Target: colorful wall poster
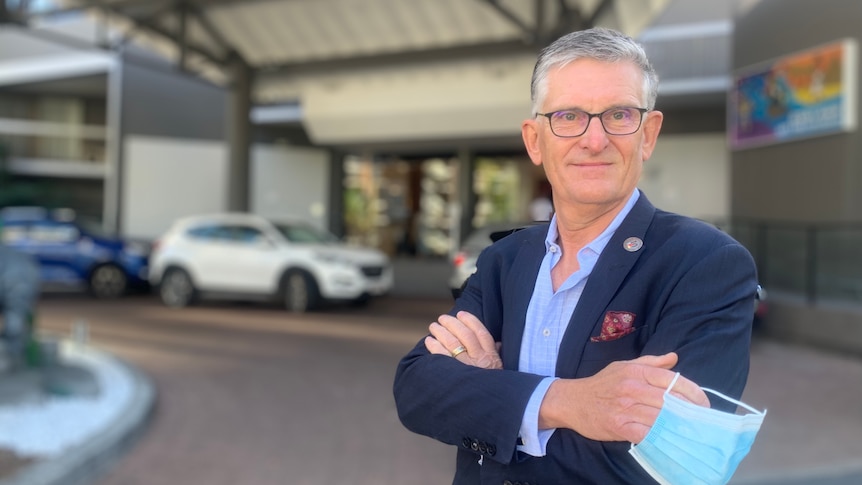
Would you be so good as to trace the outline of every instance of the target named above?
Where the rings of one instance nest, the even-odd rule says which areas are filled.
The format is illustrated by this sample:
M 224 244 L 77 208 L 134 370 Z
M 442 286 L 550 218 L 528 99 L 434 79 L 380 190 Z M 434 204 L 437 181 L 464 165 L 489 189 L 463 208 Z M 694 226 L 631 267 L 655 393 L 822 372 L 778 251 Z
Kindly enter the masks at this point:
M 740 70 L 735 75 L 729 98 L 729 142 L 733 150 L 855 130 L 856 126 L 856 59 L 857 47 L 854 39 L 845 39 Z

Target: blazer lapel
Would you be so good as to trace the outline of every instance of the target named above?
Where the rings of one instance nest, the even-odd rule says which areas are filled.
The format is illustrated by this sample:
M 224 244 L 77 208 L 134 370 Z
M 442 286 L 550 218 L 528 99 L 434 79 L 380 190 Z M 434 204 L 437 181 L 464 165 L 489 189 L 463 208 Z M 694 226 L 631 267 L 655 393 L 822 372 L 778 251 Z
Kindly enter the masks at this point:
M 646 232 L 652 220 L 656 209 L 642 193 L 631 211 L 614 234 L 603 251 L 589 278 L 561 342 L 556 369 L 557 376 L 565 378 L 575 378 L 587 342 L 592 334 L 598 330 L 601 324 L 600 317 L 622 282 L 642 253 L 642 248 L 633 251 L 625 249 L 624 244 L 627 239 L 634 237 L 644 243 Z
M 526 318 L 527 309 L 533 293 L 538 272 L 545 253 L 545 246 L 544 241 L 547 235 L 547 224 L 544 224 L 545 231 L 524 231 L 525 238 L 522 242 L 510 271 L 506 279 L 503 294 L 504 301 L 503 306 L 506 310 L 504 317 L 501 357 L 505 369 L 517 369 L 519 364 L 519 357 Z M 505 302 L 512 302 L 508 306 Z

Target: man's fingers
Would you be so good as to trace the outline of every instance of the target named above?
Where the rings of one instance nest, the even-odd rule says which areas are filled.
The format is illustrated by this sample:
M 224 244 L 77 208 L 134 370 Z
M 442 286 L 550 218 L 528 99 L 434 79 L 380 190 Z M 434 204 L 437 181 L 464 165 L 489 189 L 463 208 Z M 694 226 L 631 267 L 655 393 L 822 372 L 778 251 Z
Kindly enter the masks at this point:
M 638 445 L 646 436 L 651 428 L 651 426 L 647 426 L 643 424 L 632 422 L 623 427 L 623 436 L 625 440 Z
M 642 356 L 636 359 L 629 361 L 631 363 L 645 365 L 669 370 L 677 364 L 678 360 L 678 355 L 674 352 L 670 352 L 664 355 L 656 356 L 650 355 Z
M 643 364 L 642 370 L 645 380 L 651 386 L 665 390 L 669 388 L 676 374 L 670 370 L 678 360 L 678 355 L 672 352 L 661 356 L 644 356 L 629 362 Z M 671 390 L 674 395 L 697 405 L 709 407 L 709 401 L 703 390 L 694 382 L 680 375 Z
M 694 404 L 706 407 L 710 407 L 710 403 L 706 394 L 697 384 L 682 376 L 681 375 L 670 392 L 678 397 L 688 401 Z
M 618 430 L 621 439 L 634 443 L 640 443 L 649 431 L 660 413 L 661 408 L 643 404 L 639 404 L 626 409 L 624 413 L 627 420 Z
M 463 346 L 466 351 L 459 354 L 463 362 L 472 363 L 472 360 L 477 357 L 482 357 L 485 353 L 482 348 L 475 335 L 465 326 L 454 317 L 447 315 L 441 315 L 438 321 L 429 325 L 429 330 L 433 337 L 439 342 L 449 355 L 456 349 Z
M 474 350 L 470 347 L 467 348 L 474 351 L 470 356 L 476 366 L 488 369 L 502 369 L 502 362 L 499 356 L 500 345 L 495 341 L 490 333 L 481 321 L 474 315 L 465 311 L 461 311 L 456 314 L 457 320 L 469 331 L 479 344 L 479 348 Z
M 663 389 L 668 389 L 676 374 L 670 370 L 678 363 L 678 354 L 671 352 L 666 354 L 658 356 L 643 356 L 628 362 L 630 363 L 643 365 L 644 376 L 646 380 L 650 385 Z M 709 406 L 709 401 L 705 394 L 696 383 L 681 375 L 677 380 L 672 391 L 673 394 L 692 403 L 704 406 Z
M 452 334 L 459 342 L 457 345 L 463 345 L 471 355 L 478 355 L 484 348 L 476 332 L 458 318 L 450 315 L 441 315 L 438 320 L 438 323 Z
M 460 322 L 461 322 L 475 334 L 478 341 L 484 351 L 489 352 L 497 352 L 496 344 L 491 334 L 480 320 L 474 315 L 466 311 L 459 311 L 456 316 Z
M 437 339 L 430 336 L 426 337 L 424 342 L 427 350 L 432 354 L 447 355 L 451 355 L 451 352 L 441 343 Z
M 429 330 L 434 339 L 436 339 L 446 350 L 446 354 L 451 354 L 451 351 L 462 345 L 468 348 L 470 348 L 464 343 L 447 328 L 436 322 L 434 322 L 429 325 Z
M 446 355 L 459 347 L 463 347 L 467 352 L 461 352 L 456 358 L 463 363 L 487 369 L 499 369 L 503 367 L 499 355 L 499 348 L 487 330 L 476 317 L 466 312 L 459 312 L 458 317 L 454 317 L 450 315 L 441 315 L 438 320 L 429 325 L 430 337 L 426 338 L 425 344 L 427 349 L 432 353 Z M 468 325 L 462 319 L 469 319 Z
M 564 418 L 560 422 L 544 421 L 551 427 L 571 427 L 585 436 L 602 441 L 626 440 L 635 443 L 640 443 L 652 427 L 665 404 L 665 393 L 673 382 L 672 393 L 695 404 L 708 406 L 708 400 L 702 389 L 694 382 L 671 370 L 677 363 L 678 357 L 674 352 L 658 356 L 644 356 L 633 360 L 613 362 L 594 376 L 569 382 L 564 380 L 556 381 L 549 391 L 546 397 L 554 408 L 561 403 L 568 405 L 573 401 L 582 405 L 576 407 L 583 411 L 569 422 Z

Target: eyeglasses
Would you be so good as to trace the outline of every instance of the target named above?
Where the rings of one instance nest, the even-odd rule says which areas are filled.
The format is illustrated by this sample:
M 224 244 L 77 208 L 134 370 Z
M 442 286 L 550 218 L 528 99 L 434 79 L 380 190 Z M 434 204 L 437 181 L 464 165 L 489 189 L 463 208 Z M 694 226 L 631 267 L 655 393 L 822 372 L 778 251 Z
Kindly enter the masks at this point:
M 549 113 L 536 113 L 536 116 L 542 116 L 548 118 L 551 130 L 557 137 L 578 137 L 585 133 L 593 117 L 598 117 L 604 130 L 608 135 L 628 135 L 636 132 L 641 125 L 644 113 L 650 110 L 645 108 L 625 107 L 614 107 L 599 113 L 590 113 L 576 109 L 561 110 Z

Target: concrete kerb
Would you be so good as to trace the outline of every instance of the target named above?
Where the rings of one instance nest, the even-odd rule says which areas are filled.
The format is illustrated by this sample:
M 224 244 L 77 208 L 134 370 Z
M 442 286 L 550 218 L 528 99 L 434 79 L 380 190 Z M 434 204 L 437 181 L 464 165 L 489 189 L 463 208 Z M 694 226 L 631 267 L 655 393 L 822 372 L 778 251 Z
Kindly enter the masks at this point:
M 136 439 L 144 429 L 154 407 L 156 395 L 154 387 L 148 377 L 133 366 L 111 355 L 88 346 L 85 351 L 106 362 L 110 362 L 123 371 L 132 386 L 128 404 L 118 415 L 116 419 L 104 426 L 102 430 L 56 457 L 36 460 L 33 464 L 0 481 L 0 485 L 79 485 L 91 482 L 93 478 L 104 472 Z

